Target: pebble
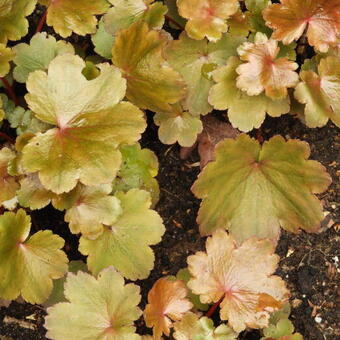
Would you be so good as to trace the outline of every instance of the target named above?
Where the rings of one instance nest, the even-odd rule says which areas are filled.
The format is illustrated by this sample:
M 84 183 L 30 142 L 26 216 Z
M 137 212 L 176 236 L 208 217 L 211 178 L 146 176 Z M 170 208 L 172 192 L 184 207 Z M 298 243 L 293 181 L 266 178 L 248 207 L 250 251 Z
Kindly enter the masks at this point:
M 320 323 L 321 323 L 322 319 L 320 316 L 317 316 L 314 318 L 315 322 Z

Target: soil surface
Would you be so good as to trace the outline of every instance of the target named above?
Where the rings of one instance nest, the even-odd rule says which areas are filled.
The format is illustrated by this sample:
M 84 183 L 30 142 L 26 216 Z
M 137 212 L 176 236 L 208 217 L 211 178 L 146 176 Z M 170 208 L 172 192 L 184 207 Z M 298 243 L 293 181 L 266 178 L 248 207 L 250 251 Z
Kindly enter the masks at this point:
M 262 135 L 265 140 L 278 133 L 288 139 L 295 138 L 309 142 L 311 149 L 311 158 L 321 162 L 332 176 L 333 182 L 328 191 L 319 196 L 324 205 L 325 217 L 320 234 L 309 234 L 302 232 L 297 235 L 283 231 L 277 249 L 281 259 L 277 273 L 286 281 L 291 293 L 292 312 L 291 317 L 297 331 L 301 333 L 306 340 L 332 340 L 339 339 L 340 329 L 338 325 L 339 311 L 336 306 L 339 301 L 340 290 L 337 279 L 339 268 L 338 252 L 339 248 L 339 228 L 338 191 L 340 143 L 339 130 L 330 123 L 323 128 L 309 129 L 298 120 L 288 115 L 275 119 L 267 118 L 262 128 Z M 177 145 L 167 146 L 160 143 L 157 136 L 157 129 L 153 124 L 149 115 L 149 126 L 142 139 L 142 146 L 152 149 L 159 158 L 160 166 L 158 178 L 161 194 L 156 209 L 162 217 L 166 226 L 166 232 L 161 243 L 154 247 L 156 258 L 154 269 L 148 279 L 137 282 L 142 288 L 143 298 L 141 308 L 145 306 L 147 293 L 157 279 L 163 276 L 176 274 L 179 269 L 186 267 L 186 257 L 204 248 L 205 239 L 200 237 L 196 221 L 196 217 L 200 202 L 193 196 L 190 189 L 199 172 L 198 157 L 195 151 L 190 158 L 184 161 L 179 158 L 179 149 Z M 26 303 L 12 302 L 9 306 L 0 308 L 0 340 L 35 340 L 46 339 L 43 325 L 46 312 L 43 307 Z M 33 232 L 42 229 L 51 229 L 65 239 L 66 243 L 64 249 L 71 260 L 86 259 L 77 251 L 78 237 L 71 234 L 63 219 L 63 214 L 50 207 L 32 212 Z M 241 333 L 238 339 L 255 340 L 260 339 L 261 335 L 256 330 Z M 137 322 L 138 331 L 143 335 L 149 332 L 142 319 Z M 36 12 L 31 19 L 35 26 L 40 13 Z M 218 312 L 213 316 L 217 318 Z

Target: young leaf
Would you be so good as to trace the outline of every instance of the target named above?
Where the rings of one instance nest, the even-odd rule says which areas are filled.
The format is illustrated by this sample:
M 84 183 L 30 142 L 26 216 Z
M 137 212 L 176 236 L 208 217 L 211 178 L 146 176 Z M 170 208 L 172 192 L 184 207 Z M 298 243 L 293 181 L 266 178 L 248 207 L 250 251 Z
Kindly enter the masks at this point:
M 89 339 L 94 340 L 139 340 L 142 338 L 135 333 L 135 328 L 132 323 L 142 315 L 141 311 L 137 306 L 141 300 L 139 287 L 131 283 L 125 285 L 123 277 L 111 267 L 100 272 L 97 279 L 86 273 L 80 271 L 76 274 L 69 273 L 65 285 L 65 296 L 69 302 L 58 303 L 52 307 L 48 308 L 48 314 L 45 320 L 45 326 L 48 330 L 47 337 L 53 340 L 85 340 Z
M 142 20 L 148 23 L 149 27 L 155 29 L 161 29 L 164 23 L 164 16 L 167 11 L 167 7 L 159 2 L 155 2 L 152 0 L 110 0 L 113 6 L 104 16 L 105 31 L 114 36 L 119 31 L 123 29 L 127 29 L 130 25 L 140 20 Z
M 306 34 L 310 45 L 314 47 L 321 52 L 327 52 L 330 45 L 336 45 L 338 36 L 340 31 L 340 4 L 338 0 L 316 0 L 312 1 L 288 0 L 280 0 L 281 3 L 268 6 L 263 12 L 263 16 L 268 26 L 275 30 L 273 34 L 272 38 L 283 41 L 284 44 L 288 44 L 297 39 L 302 35 L 307 27 Z
M 66 54 L 55 58 L 49 65 L 48 73 L 41 71 L 36 71 L 30 74 L 27 83 L 29 93 L 25 97 L 29 106 L 37 118 L 56 127 L 42 134 L 37 134 L 23 149 L 23 166 L 29 172 L 39 172 L 39 177 L 42 183 L 47 189 L 59 194 L 73 189 L 79 181 L 86 185 L 109 183 L 113 180 L 120 166 L 121 156 L 118 148 L 120 144 L 131 144 L 137 141 L 145 128 L 144 113 L 128 102 L 121 102 L 125 94 L 126 84 L 119 71 L 108 64 L 99 64 L 100 74 L 97 78 L 89 81 L 83 76 L 82 71 L 85 66 L 84 61 L 77 56 Z
M 228 28 L 226 20 L 231 16 L 236 13 L 239 7 L 239 3 L 238 0 L 177 0 L 179 14 L 188 20 L 188 21 L 185 27 L 186 31 L 191 38 L 199 40 L 204 39 L 205 36 L 211 41 L 216 41 L 220 39 L 223 33 L 227 32 Z
M 183 281 L 179 280 L 175 280 L 166 277 L 158 279 L 148 294 L 148 303 L 145 308 L 144 314 L 144 318 L 148 327 L 153 328 L 153 335 L 155 340 L 160 340 L 163 333 L 168 336 L 173 325 L 172 321 L 177 321 L 182 319 L 185 313 L 189 311 L 193 306 L 191 302 L 187 298 L 187 289 Z
M 236 80 L 238 75 L 236 69 L 243 63 L 236 57 L 230 57 L 227 63 L 227 65 L 219 68 L 213 72 L 213 78 L 217 84 L 212 87 L 209 94 L 209 102 L 216 109 L 221 110 L 228 109 L 228 117 L 233 127 L 237 128 L 244 132 L 248 132 L 254 128 L 259 128 L 264 121 L 267 112 L 271 117 L 278 117 L 288 112 L 290 107 L 290 101 L 288 96 L 282 99 L 278 99 L 274 100 L 268 97 L 263 93 L 258 95 L 250 96 L 236 87 Z
M 116 222 L 117 218 L 122 212 L 119 200 L 115 197 L 108 195 L 111 193 L 112 189 L 110 184 L 106 184 L 97 186 L 91 186 L 89 187 L 79 184 L 71 192 L 61 195 L 54 201 L 54 205 L 57 209 L 61 203 L 56 201 L 65 201 L 67 211 L 65 215 L 65 221 L 69 223 L 70 231 L 75 234 L 80 233 L 85 237 L 91 239 L 95 239 L 103 233 L 104 225 L 112 225 Z
M 30 15 L 33 11 L 36 5 L 37 0 L 0 0 L 0 43 L 6 44 L 8 40 L 18 40 L 24 36 L 28 33 L 28 21 L 26 20 L 26 16 Z
M 297 86 L 294 93 L 295 98 L 302 104 L 306 104 L 305 109 L 305 120 L 308 127 L 323 127 L 330 119 L 340 128 L 340 59 L 334 56 L 330 56 L 321 60 L 318 69 L 318 74 L 312 71 L 303 71 L 299 74 L 302 81 Z
M 11 199 L 15 197 L 16 191 L 19 187 L 19 185 L 14 177 L 11 176 L 8 172 L 8 168 L 10 163 L 15 157 L 15 153 L 7 147 L 5 147 L 0 150 L 0 207 L 3 202 Z
M 275 271 L 280 257 L 274 254 L 274 245 L 269 239 L 260 240 L 253 237 L 237 247 L 234 239 L 224 231 L 219 229 L 206 241 L 206 252 L 199 252 L 188 257 L 188 268 L 193 278 L 189 281 L 188 286 L 194 293 L 199 295 L 202 303 L 215 303 L 222 299 L 220 314 L 221 320 L 228 320 L 230 326 L 237 332 L 243 331 L 246 327 L 255 328 L 263 328 L 267 326 L 270 315 L 268 311 L 279 309 L 288 298 L 289 294 L 284 282 L 280 277 L 272 275 Z
M 84 0 L 80 1 L 68 0 L 60 0 L 56 1 L 52 0 L 39 0 L 40 4 L 47 6 L 47 24 L 54 27 L 55 32 L 64 38 L 69 37 L 74 32 L 79 35 L 83 36 L 87 34 L 95 33 L 97 21 L 96 16 L 97 15 L 105 13 L 109 7 L 109 3 L 105 0 Z
M 15 54 L 12 49 L 3 44 L 0 43 L 0 77 L 3 77 L 7 75 L 10 70 L 10 61 L 14 59 Z M 1 21 L 1 16 L 0 19 Z
M 237 340 L 237 335 L 231 328 L 224 324 L 220 324 L 216 329 L 212 320 L 206 317 L 199 318 L 198 315 L 191 312 L 187 312 L 184 316 L 182 320 L 175 323 L 174 326 L 175 332 L 173 337 L 177 340 Z
M 125 96 L 141 109 L 148 109 L 155 112 L 166 112 L 171 110 L 170 105 L 175 103 L 182 99 L 185 94 L 185 85 L 180 75 L 167 64 L 162 54 L 165 46 L 169 41 L 169 36 L 163 31 L 149 30 L 147 23 L 136 22 L 127 29 L 119 32 L 116 37 L 112 52 L 113 56 L 112 63 L 121 69 L 127 81 L 127 92 Z
M 49 230 L 40 231 L 28 238 L 31 225 L 30 218 L 21 208 L 17 213 L 7 212 L 0 216 L 0 297 L 12 300 L 16 298 L 21 294 L 26 301 L 32 303 L 41 303 L 45 301 L 51 292 L 53 284 L 52 279 L 57 279 L 62 277 L 67 271 L 67 258 L 65 253 L 60 250 L 64 245 L 64 240 L 60 237 L 54 234 Z
M 159 188 L 157 180 L 154 178 L 157 177 L 159 165 L 157 157 L 154 152 L 148 149 L 141 149 L 141 145 L 137 143 L 133 145 L 125 145 L 121 146 L 120 151 L 122 155 L 122 164 L 117 176 L 113 183 L 113 191 L 127 191 L 134 188 L 146 190 L 151 194 L 152 202 L 152 208 L 156 205 L 159 199 Z
M 323 218 L 321 203 L 314 194 L 324 192 L 330 184 L 331 179 L 326 170 L 320 163 L 308 159 L 310 152 L 308 144 L 298 140 L 290 140 L 286 142 L 281 136 L 274 136 L 261 147 L 258 142 L 242 133 L 236 140 L 227 139 L 217 145 L 215 152 L 216 156 L 216 161 L 209 163 L 203 170 L 192 189 L 196 196 L 203 199 L 198 215 L 198 221 L 202 235 L 207 235 L 219 228 L 227 228 L 237 240 L 241 242 L 255 235 L 261 238 L 270 238 L 275 241 L 279 238 L 280 225 L 286 230 L 297 233 L 300 228 L 309 232 L 317 232 L 320 226 L 320 222 Z
M 24 207 L 29 207 L 31 210 L 40 209 L 48 205 L 51 201 L 56 195 L 52 192 L 45 189 L 45 188 L 40 182 L 37 172 L 32 174 L 27 174 L 24 178 L 20 180 L 20 188 L 17 192 L 17 197 L 20 205 Z
M 262 33 L 257 33 L 255 39 L 255 43 L 246 42 L 238 48 L 238 52 L 242 60 L 247 62 L 239 66 L 236 70 L 239 75 L 236 83 L 238 88 L 245 92 L 250 96 L 259 95 L 264 91 L 267 96 L 273 99 L 281 99 L 287 96 L 287 88 L 291 87 L 295 87 L 298 82 L 298 74 L 294 70 L 298 69 L 298 64 L 289 60 L 285 57 L 277 58 L 279 51 L 278 42 L 272 39 L 268 40 L 267 36 Z
M 291 321 L 287 319 L 283 319 L 278 321 L 279 322 L 275 325 L 271 325 L 263 331 L 264 335 L 265 336 L 260 339 L 263 340 L 276 340 L 274 339 L 281 340 L 303 340 L 303 338 L 301 334 L 297 333 L 293 334 L 294 330 L 294 327 Z
M 231 36 L 230 34 L 224 34 L 221 39 L 216 43 L 209 42 L 205 40 L 198 41 L 190 39 L 186 33 L 182 33 L 178 40 L 171 41 L 165 51 L 167 60 L 174 69 L 182 75 L 188 88 L 188 93 L 183 102 L 183 107 L 193 115 L 206 114 L 213 110 L 207 100 L 209 91 L 214 82 L 205 75 L 204 68 L 210 65 L 214 68 L 225 63 L 229 56 L 237 55 L 237 48 L 244 40 L 243 38 Z
M 104 228 L 104 232 L 95 240 L 91 240 L 82 236 L 80 240 L 79 249 L 82 254 L 88 255 L 87 264 L 92 273 L 96 275 L 104 268 L 111 265 L 115 267 L 123 276 L 131 280 L 144 279 L 148 276 L 154 264 L 154 255 L 150 246 L 159 243 L 165 230 L 161 217 L 155 211 L 150 209 L 151 202 L 151 198 L 149 193 L 143 190 L 133 189 L 126 193 L 119 192 L 115 195 L 121 203 L 122 211 L 113 225 Z
M 14 46 L 13 50 L 15 54 L 14 62 L 16 66 L 13 71 L 13 75 L 15 80 L 22 83 L 26 83 L 29 73 L 38 70 L 47 70 L 49 64 L 56 56 L 68 53 L 70 54 L 74 54 L 74 49 L 72 45 L 61 40 L 57 41 L 53 36 L 47 36 L 46 32 L 38 33 L 31 38 L 30 45 L 23 43 Z
M 181 105 L 178 104 L 173 106 L 171 112 L 163 113 L 159 113 L 155 114 L 154 119 L 155 124 L 159 126 L 158 135 L 161 142 L 165 144 L 173 144 L 177 142 L 184 147 L 188 147 L 194 144 L 197 138 L 197 135 L 202 132 L 203 126 L 201 121 L 199 117 L 191 115 L 189 112 L 183 111 Z

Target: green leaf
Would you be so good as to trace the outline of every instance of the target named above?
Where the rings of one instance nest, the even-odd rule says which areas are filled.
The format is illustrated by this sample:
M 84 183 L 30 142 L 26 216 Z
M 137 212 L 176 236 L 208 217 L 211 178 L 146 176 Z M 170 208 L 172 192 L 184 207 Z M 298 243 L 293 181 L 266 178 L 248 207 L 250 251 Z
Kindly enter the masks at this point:
M 68 53 L 70 54 L 74 54 L 74 49 L 72 45 L 62 40 L 57 41 L 53 36 L 48 36 L 45 31 L 42 33 L 38 33 L 33 36 L 29 44 L 23 43 L 14 46 L 13 50 L 16 54 L 14 61 L 16 66 L 13 71 L 13 75 L 15 80 L 22 83 L 26 83 L 29 73 L 38 70 L 47 70 L 49 64 L 56 56 Z
M 126 84 L 119 71 L 108 64 L 99 64 L 100 75 L 96 78 L 89 81 L 83 76 L 82 71 L 85 66 L 84 61 L 77 56 L 67 54 L 57 57 L 50 63 L 48 73 L 41 71 L 36 71 L 30 74 L 27 83 L 29 93 L 25 97 L 30 108 L 39 120 L 57 126 L 44 133 L 39 133 L 27 143 L 23 149 L 23 166 L 27 172 L 39 172 L 40 181 L 47 189 L 59 194 L 73 189 L 79 181 L 86 185 L 94 185 L 108 183 L 114 179 L 120 166 L 121 156 L 118 148 L 120 144 L 132 144 L 138 140 L 145 127 L 144 113 L 128 102 L 121 102 L 125 94 Z
M 142 312 L 137 306 L 141 299 L 139 287 L 131 283 L 125 285 L 123 277 L 111 267 L 104 270 L 99 274 L 97 279 L 86 273 L 80 271 L 76 274 L 69 273 L 65 285 L 65 296 L 69 302 L 59 303 L 48 309 L 48 314 L 46 318 L 45 326 L 48 330 L 47 337 L 53 340 L 125 340 L 139 340 L 142 338 L 135 333 L 135 328 L 133 324 L 140 316 Z
M 10 61 L 12 61 L 15 55 L 15 54 L 12 49 L 3 44 L 0 43 L 0 77 L 3 77 L 7 75 L 10 70 Z M 1 21 L 1 16 L 0 19 Z
M 177 142 L 183 147 L 187 147 L 191 146 L 196 142 L 198 134 L 202 132 L 203 128 L 203 125 L 199 117 L 191 115 L 190 113 L 182 110 L 181 105 L 177 105 L 173 107 L 173 112 L 162 113 L 158 113 L 154 116 L 154 120 L 155 124 L 159 126 L 158 135 L 161 142 L 165 144 L 173 144 Z
M 209 91 L 214 82 L 207 78 L 203 71 L 205 66 L 213 64 L 217 66 L 225 64 L 229 57 L 237 54 L 237 48 L 244 40 L 244 38 L 232 36 L 229 34 L 223 34 L 222 39 L 215 43 L 209 42 L 205 40 L 198 41 L 189 38 L 186 33 L 182 33 L 178 40 L 171 41 L 165 52 L 167 60 L 174 69 L 182 75 L 188 88 L 188 94 L 183 101 L 184 108 L 194 115 L 206 114 L 212 110 L 212 106 L 207 102 Z
M 236 80 L 238 76 L 236 71 L 237 67 L 243 63 L 236 57 L 230 57 L 226 66 L 223 66 L 213 72 L 213 77 L 216 83 L 210 90 L 209 99 L 210 104 L 214 106 L 215 109 L 221 110 L 228 109 L 228 117 L 233 127 L 237 128 L 244 132 L 248 132 L 254 128 L 259 128 L 264 121 L 267 112 L 271 117 L 278 117 L 285 113 L 289 112 L 290 104 L 289 97 L 276 100 L 271 99 L 264 94 L 254 96 L 250 96 L 236 87 Z
M 33 11 L 36 5 L 37 0 L 0 0 L 0 43 L 6 44 L 8 40 L 18 40 L 24 36 L 28 33 L 28 22 L 26 16 L 30 15 Z
M 16 298 L 21 294 L 26 301 L 32 303 L 41 303 L 45 301 L 51 292 L 53 284 L 52 279 L 60 279 L 67 271 L 67 258 L 65 253 L 60 250 L 64 245 L 64 240 L 60 237 L 54 234 L 49 230 L 40 231 L 28 238 L 31 226 L 30 217 L 21 209 L 16 213 L 8 212 L 0 216 L 0 297 L 12 300 Z
M 150 30 L 146 23 L 136 22 L 127 29 L 119 32 L 116 37 L 112 52 L 113 56 L 112 63 L 121 69 L 125 78 L 127 79 L 127 92 L 125 96 L 141 109 L 148 109 L 157 112 L 166 112 L 171 110 L 170 105 L 175 103 L 182 99 L 185 94 L 185 85 L 180 75 L 167 64 L 163 56 L 164 48 L 171 38 L 163 31 Z
M 206 311 L 209 309 L 209 305 L 201 303 L 198 295 L 193 294 L 189 288 L 187 286 L 188 290 L 188 298 L 193 304 L 195 308 L 202 311 Z M 176 276 L 176 278 L 183 281 L 187 284 L 188 281 L 192 278 L 188 269 L 186 268 L 184 268 L 179 270 Z
M 94 51 L 101 56 L 107 59 L 111 59 L 112 57 L 112 47 L 114 43 L 115 37 L 107 32 L 105 29 L 103 19 L 101 19 L 98 25 L 98 29 L 95 34 L 93 34 L 91 38 L 94 45 L 95 46 Z
M 111 184 L 106 184 L 98 186 L 92 186 L 88 187 L 80 184 L 69 193 L 61 195 L 53 201 L 53 205 L 57 208 L 66 208 L 65 221 L 69 223 L 70 231 L 75 234 L 80 233 L 85 237 L 91 239 L 95 239 L 103 233 L 104 225 L 113 225 L 122 211 L 119 200 L 115 197 L 108 195 L 112 192 Z M 63 207 L 59 206 L 62 204 L 66 205 Z
M 157 156 L 150 149 L 141 149 L 140 145 L 137 143 L 131 146 L 127 145 L 122 145 L 120 149 L 122 156 L 122 164 L 117 176 L 113 183 L 113 191 L 127 191 L 134 188 L 146 190 L 151 194 L 152 202 L 152 207 L 154 207 L 158 201 L 159 197 L 159 188 L 157 180 L 155 178 L 157 175 L 159 166 Z
M 318 232 L 322 218 L 323 220 L 322 205 L 314 194 L 324 192 L 331 182 L 331 178 L 320 163 L 308 159 L 310 152 L 308 144 L 298 140 L 290 140 L 286 142 L 281 136 L 274 136 L 262 146 L 255 140 L 242 133 L 236 140 L 228 139 L 218 144 L 215 150 L 216 156 L 216 161 L 210 163 L 206 166 L 193 186 L 192 190 L 197 197 L 203 199 L 198 215 L 198 221 L 202 235 L 207 235 L 219 228 L 227 228 L 234 236 L 240 242 L 254 235 L 261 238 L 270 238 L 276 241 L 280 233 L 280 225 L 286 230 L 297 233 L 300 228 L 309 232 Z
M 93 241 L 81 236 L 79 249 L 82 254 L 88 255 L 87 263 L 88 267 L 94 275 L 98 274 L 102 269 L 112 265 L 125 277 L 131 280 L 144 279 L 148 276 L 154 264 L 154 255 L 150 246 L 159 243 L 165 230 L 161 217 L 155 211 L 150 209 L 151 201 L 150 194 L 145 191 L 136 189 L 132 189 L 126 193 L 119 192 L 115 195 L 120 201 L 123 211 L 112 226 L 104 228 L 103 234 Z
M 109 3 L 105 0 L 84 0 L 80 1 L 68 0 L 60 0 L 56 1 L 52 0 L 39 0 L 39 2 L 47 7 L 47 24 L 54 27 L 55 32 L 64 38 L 69 37 L 73 32 L 83 36 L 87 34 L 95 33 L 97 22 L 96 15 L 104 14 L 109 9 Z
M 340 127 L 340 59 L 334 56 L 330 56 L 321 60 L 318 67 L 318 74 L 312 71 L 301 71 L 300 76 L 302 81 L 297 86 L 294 93 L 295 98 L 302 104 L 306 104 L 305 109 L 305 117 L 306 125 L 312 128 L 325 126 L 330 118 L 334 124 Z
M 10 176 L 8 172 L 8 168 L 11 161 L 16 157 L 15 152 L 4 146 L 0 151 L 0 207 L 2 203 L 15 197 L 16 191 L 19 187 L 19 185 L 14 177 Z
M 198 315 L 191 312 L 187 312 L 184 316 L 182 320 L 175 323 L 174 326 L 175 330 L 174 337 L 177 340 L 237 340 L 237 334 L 231 328 L 224 324 L 220 324 L 216 329 L 212 320 L 206 317 L 199 318 Z

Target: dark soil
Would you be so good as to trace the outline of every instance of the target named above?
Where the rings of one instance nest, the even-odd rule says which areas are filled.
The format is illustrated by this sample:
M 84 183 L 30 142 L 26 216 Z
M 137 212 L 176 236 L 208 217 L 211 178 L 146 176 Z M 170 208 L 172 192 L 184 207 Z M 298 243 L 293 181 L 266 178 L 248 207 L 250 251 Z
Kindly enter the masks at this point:
M 265 140 L 278 133 L 288 139 L 296 138 L 309 142 L 312 153 L 311 157 L 324 165 L 333 178 L 333 183 L 327 192 L 320 195 L 326 215 L 322 227 L 323 232 L 319 234 L 307 234 L 303 232 L 297 235 L 283 232 L 276 251 L 282 257 L 277 273 L 286 281 L 291 293 L 292 312 L 291 317 L 297 331 L 301 333 L 306 340 L 332 340 L 339 339 L 340 329 L 338 325 L 339 313 L 337 307 L 340 291 L 337 279 L 339 268 L 338 252 L 339 246 L 339 218 L 337 188 L 340 171 L 339 166 L 340 143 L 339 130 L 330 123 L 322 129 L 309 129 L 296 119 L 287 115 L 275 119 L 267 118 L 261 130 Z M 149 127 L 143 137 L 142 146 L 149 148 L 157 154 L 160 164 L 158 179 L 161 191 L 160 200 L 156 209 L 162 217 L 166 226 L 166 232 L 161 243 L 154 247 L 156 258 L 155 267 L 148 279 L 136 283 L 142 287 L 142 308 L 145 304 L 147 293 L 157 279 L 165 275 L 173 275 L 186 265 L 187 256 L 205 248 L 205 239 L 201 238 L 195 221 L 200 202 L 191 193 L 190 188 L 199 173 L 199 167 L 195 166 L 199 159 L 195 153 L 186 161 L 179 160 L 179 146 L 166 146 L 159 142 L 156 128 L 149 118 Z M 24 303 L 12 302 L 8 308 L 0 307 L 0 340 L 35 340 L 46 339 L 43 325 L 45 312 L 42 307 Z M 71 234 L 63 220 L 63 213 L 48 207 L 39 211 L 32 212 L 33 232 L 42 229 L 51 229 L 66 240 L 65 250 L 70 260 L 85 259 L 77 250 L 78 237 Z M 241 333 L 239 339 L 254 340 L 260 339 L 260 333 L 255 331 Z M 148 332 L 141 318 L 137 323 L 138 330 L 142 333 Z M 31 21 L 37 22 L 37 12 Z

